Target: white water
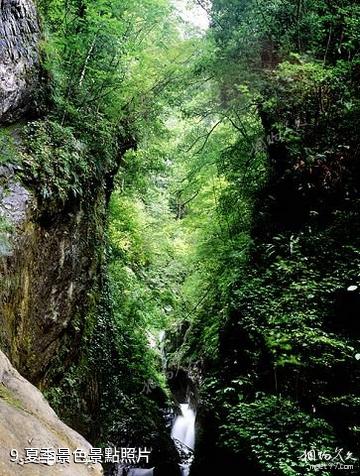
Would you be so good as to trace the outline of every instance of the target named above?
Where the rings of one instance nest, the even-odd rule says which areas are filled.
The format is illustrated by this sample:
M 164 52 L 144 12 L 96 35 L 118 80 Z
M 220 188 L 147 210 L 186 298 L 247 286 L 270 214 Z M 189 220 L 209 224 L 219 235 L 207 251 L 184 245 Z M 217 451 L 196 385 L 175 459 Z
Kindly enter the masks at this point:
M 125 476 L 123 475 L 130 476 L 153 476 L 154 472 L 154 468 L 150 469 L 146 469 L 132 468 L 126 470 L 125 468 L 119 468 L 117 474 L 117 476 Z
M 194 450 L 195 442 L 195 420 L 196 416 L 195 413 L 189 404 L 181 404 L 181 414 L 176 419 L 171 434 L 172 438 L 178 440 L 192 450 Z
M 133 468 L 129 470 L 128 475 L 129 476 L 153 476 L 154 472 L 154 469 L 143 469 Z
M 194 455 L 193 454 L 195 443 L 195 424 L 196 414 L 189 404 L 180 404 L 181 411 L 181 415 L 177 416 L 172 429 L 171 436 L 175 442 L 181 458 L 182 462 L 179 466 L 181 471 L 181 476 L 189 476 L 190 470 Z
M 180 464 L 179 467 L 180 465 L 181 476 L 189 476 L 190 472 L 190 465 L 186 464 Z

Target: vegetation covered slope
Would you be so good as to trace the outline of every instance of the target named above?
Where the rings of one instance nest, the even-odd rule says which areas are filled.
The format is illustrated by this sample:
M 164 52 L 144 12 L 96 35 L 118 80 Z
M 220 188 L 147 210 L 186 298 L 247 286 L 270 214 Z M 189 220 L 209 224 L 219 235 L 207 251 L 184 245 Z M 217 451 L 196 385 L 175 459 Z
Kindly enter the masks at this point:
M 212 136 L 207 142 L 208 156 L 222 139 L 226 127 L 231 129 L 215 159 L 218 180 L 224 182 L 218 189 L 216 210 L 218 225 L 209 236 L 213 221 L 208 224 L 204 243 L 200 246 L 202 285 L 206 296 L 197 309 L 184 345 L 185 359 L 197 362 L 203 358 L 202 415 L 203 435 L 200 440 L 193 474 L 221 474 L 222 467 L 246 467 L 250 474 L 313 474 L 313 469 L 300 457 L 312 448 L 343 448 L 358 454 L 359 378 L 358 290 L 359 270 L 358 248 L 359 192 L 359 90 L 358 86 L 359 62 L 359 9 L 356 2 L 293 2 L 213 1 L 211 30 L 215 51 L 207 68 L 215 76 L 218 92 Z M 208 457 L 209 452 L 217 455 L 218 467 Z M 335 474 L 336 469 L 327 467 L 327 474 Z M 200 112 L 204 117 L 209 112 L 206 106 Z
M 359 41 L 360 11 L 356 1 L 220 0 L 196 2 L 211 16 L 209 32 L 200 35 L 181 25 L 168 1 L 66 1 L 39 2 L 45 31 L 43 67 L 48 77 L 42 118 L 27 124 L 17 159 L 26 185 L 34 190 L 42 208 L 59 215 L 77 200 L 88 202 L 95 190 L 105 190 L 100 229 L 105 232 L 96 247 L 101 257 L 91 310 L 71 324 L 82 329 L 76 359 L 66 359 L 66 347 L 48 373 L 47 395 L 65 418 L 99 444 L 154 446 L 154 464 L 162 466 L 165 475 L 176 474 L 176 456 L 160 412 L 172 403 L 165 377 L 171 381 L 179 368 L 187 371 L 199 385 L 198 440 L 192 475 L 236 473 L 282 476 L 315 474 L 303 455 L 313 449 L 319 464 L 319 451 L 335 456 L 337 447 L 357 475 L 359 450 L 359 253 Z M 167 361 L 154 347 L 161 330 L 167 330 Z M 322 474 L 336 474 L 336 469 L 328 466 Z

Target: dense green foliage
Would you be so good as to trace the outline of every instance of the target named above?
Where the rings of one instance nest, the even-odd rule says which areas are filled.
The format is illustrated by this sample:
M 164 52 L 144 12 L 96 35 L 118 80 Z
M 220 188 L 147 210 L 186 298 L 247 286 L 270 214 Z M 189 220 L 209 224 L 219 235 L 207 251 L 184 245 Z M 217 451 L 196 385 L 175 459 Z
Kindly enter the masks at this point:
M 53 48 L 66 48 L 65 66 L 51 66 L 66 73 L 56 76 L 62 95 L 54 98 L 65 122 L 78 129 L 77 114 L 85 99 L 94 96 L 89 111 L 104 125 L 108 120 L 135 125 L 140 150 L 126 155 L 116 182 L 117 191 L 111 200 L 109 286 L 111 325 L 99 319 L 94 335 L 102 336 L 92 351 L 94 360 L 109 371 L 107 379 L 120 383 L 105 390 L 107 402 L 117 401 L 118 415 L 105 403 L 105 413 L 128 435 L 133 424 L 128 414 L 149 406 L 139 391 L 142 382 L 151 382 L 151 390 L 167 391 L 159 358 L 147 349 L 147 333 L 169 328 L 170 365 L 196 367 L 201 385 L 199 420 L 202 427 L 193 474 L 222 470 L 223 465 L 246 465 L 253 474 L 295 475 L 312 473 L 310 466 L 300 460 L 301 453 L 313 447 L 330 450 L 340 446 L 356 453 L 359 411 L 356 387 L 360 378 L 356 359 L 359 326 L 352 321 L 358 297 L 346 289 L 357 284 L 358 266 L 358 137 L 352 133 L 359 121 L 358 70 L 358 7 L 352 2 L 214 1 L 211 7 L 212 25 L 206 37 L 181 43 L 172 51 L 130 45 L 118 71 L 104 69 L 118 49 L 95 47 L 120 30 L 109 24 L 100 37 L 96 31 L 105 19 L 89 11 L 90 23 L 86 29 L 82 19 L 70 27 L 83 36 L 84 52 L 77 64 L 68 59 L 77 41 L 69 34 L 53 42 Z M 155 55 L 169 68 L 157 82 L 148 82 Z M 107 85 L 119 84 L 119 90 L 109 89 L 96 107 L 96 85 L 99 75 Z M 151 24 L 156 6 L 138 5 L 139 10 Z M 176 55 L 191 57 L 195 42 L 197 54 L 183 64 L 172 65 Z M 161 23 L 155 30 L 164 43 L 174 41 L 162 29 Z M 104 350 L 115 348 L 117 357 L 110 366 Z M 132 368 L 132 377 L 126 384 L 120 377 Z M 109 422 L 110 438 L 117 440 Z M 125 75 L 130 64 L 134 77 Z M 65 78 L 79 78 L 69 85 Z M 210 450 L 218 463 L 207 457 Z
M 96 444 L 153 448 L 151 464 L 156 464 L 167 476 L 176 463 L 177 455 L 169 437 L 161 411 L 172 404 L 164 375 L 164 358 L 159 351 L 161 332 L 170 325 L 172 312 L 184 308 L 179 288 L 186 273 L 182 262 L 187 246 L 171 210 L 169 194 L 170 171 L 167 167 L 172 148 L 167 143 L 177 138 L 166 126 L 171 105 L 179 99 L 185 80 L 191 82 L 187 67 L 198 42 L 196 38 L 179 40 L 180 34 L 173 12 L 167 2 L 98 2 L 48 2 L 40 4 L 47 35 L 44 45 L 45 66 L 51 77 L 51 98 L 47 118 L 30 123 L 22 132 L 22 148 L 18 159 L 26 184 L 34 189 L 44 209 L 55 211 L 83 200 L 92 202 L 104 189 L 109 201 L 109 221 L 98 225 L 108 228 L 98 249 L 102 256 L 102 275 L 98 288 L 88 292 L 93 304 L 84 324 L 80 315 L 70 323 L 75 332 L 83 332 L 78 361 L 63 369 L 67 348 L 47 376 L 52 385 L 46 391 L 47 396 L 62 418 L 80 431 Z
M 214 230 L 214 220 L 211 216 L 196 255 L 201 256 L 200 284 L 205 296 L 191 321 L 182 350 L 183 361 L 200 363 L 206 377 L 202 385 L 203 404 L 200 417 L 203 430 L 193 474 L 216 473 L 233 464 L 233 471 L 246 461 L 250 474 L 314 474 L 309 466 L 298 468 L 300 453 L 311 447 L 342 447 L 358 453 L 358 427 L 359 409 L 356 389 L 360 376 L 356 358 L 359 335 L 356 314 L 358 303 L 358 217 L 359 140 L 356 132 L 360 115 L 358 82 L 359 10 L 355 2 L 214 1 L 212 7 L 212 27 L 209 35 L 216 50 L 205 66 L 218 84 L 217 101 L 212 101 L 213 124 L 226 124 L 234 130 L 223 137 L 217 125 L 206 145 L 208 149 L 216 147 L 217 180 L 222 182 L 214 205 L 219 225 Z M 206 456 L 216 453 L 217 467 Z M 204 108 L 199 114 L 208 120 L 208 110 Z M 194 220 L 199 213 L 194 203 Z
M 15 154 L 11 130 L 1 134 L 5 160 L 17 163 L 26 184 L 34 189 L 42 203 L 55 209 L 82 199 L 90 200 L 103 188 L 109 202 L 109 214 L 101 250 L 103 256 L 101 285 L 93 293 L 94 305 L 86 320 L 79 361 L 73 364 L 59 384 L 48 389 L 47 395 L 65 419 L 87 434 L 94 442 L 155 447 L 154 462 L 177 462 L 160 411 L 171 405 L 160 331 L 167 330 L 168 368 L 189 368 L 199 387 L 199 441 L 192 475 L 237 473 L 239 466 L 250 474 L 282 476 L 313 475 L 315 471 L 299 457 L 312 449 L 334 452 L 336 447 L 359 456 L 360 399 L 357 391 L 360 380 L 359 361 L 354 357 L 360 352 L 359 235 L 360 9 L 356 1 L 274 0 L 218 0 L 197 2 L 212 15 L 210 31 L 199 35 L 179 22 L 167 0 L 38 0 L 45 31 L 43 54 L 47 80 L 45 117 L 32 122 L 20 130 L 21 148 Z M 335 474 L 328 468 L 323 475 Z

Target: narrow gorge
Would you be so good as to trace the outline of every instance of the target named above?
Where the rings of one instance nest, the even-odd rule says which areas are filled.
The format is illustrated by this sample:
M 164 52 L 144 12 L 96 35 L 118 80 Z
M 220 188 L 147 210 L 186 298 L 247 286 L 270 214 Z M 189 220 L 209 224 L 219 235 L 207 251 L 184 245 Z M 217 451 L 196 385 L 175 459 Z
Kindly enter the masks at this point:
M 230 474 L 249 476 L 335 476 L 359 474 L 360 442 L 360 156 L 360 7 L 355 0 L 1 0 L 0 5 L 0 476 L 100 476 L 216 476 Z

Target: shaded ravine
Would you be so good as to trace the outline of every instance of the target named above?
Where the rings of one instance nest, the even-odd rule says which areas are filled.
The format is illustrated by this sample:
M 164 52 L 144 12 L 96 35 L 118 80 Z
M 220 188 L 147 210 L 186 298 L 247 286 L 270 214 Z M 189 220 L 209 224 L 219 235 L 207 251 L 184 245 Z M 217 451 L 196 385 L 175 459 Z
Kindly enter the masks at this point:
M 180 414 L 174 419 L 171 431 L 171 437 L 174 442 L 179 455 L 180 460 L 179 467 L 181 476 L 189 476 L 194 457 L 195 439 L 195 429 L 196 413 L 190 403 L 180 403 Z M 153 476 L 156 472 L 156 468 L 150 468 L 148 469 L 131 467 L 127 465 L 120 464 L 115 468 L 114 476 Z
M 148 344 L 153 350 L 157 350 L 162 362 L 162 371 L 170 387 L 171 401 L 170 406 L 163 412 L 163 416 L 168 433 L 172 440 L 179 456 L 178 462 L 179 470 L 169 474 L 179 476 L 189 476 L 192 464 L 195 456 L 196 426 L 196 411 L 195 384 L 190 378 L 185 370 L 175 369 L 169 369 L 165 342 L 166 338 L 166 330 L 162 330 L 158 332 L 148 334 Z M 156 466 L 149 468 L 143 468 L 137 467 L 124 463 L 118 463 L 110 472 L 111 476 L 157 476 L 157 474 L 163 474 L 160 468 Z M 184 385 L 184 378 L 186 382 Z

